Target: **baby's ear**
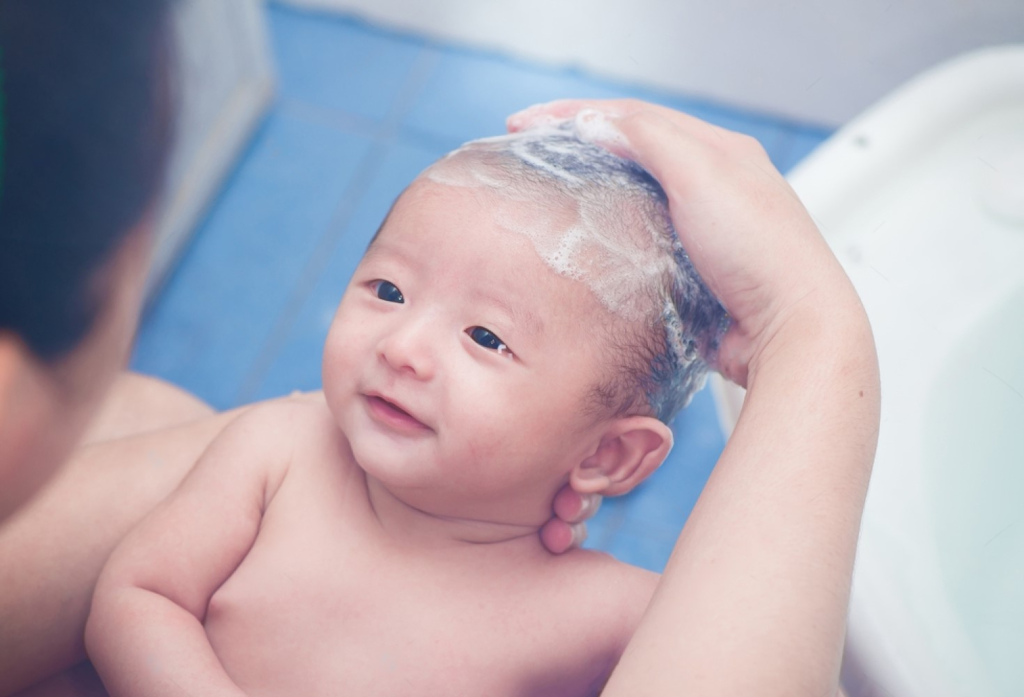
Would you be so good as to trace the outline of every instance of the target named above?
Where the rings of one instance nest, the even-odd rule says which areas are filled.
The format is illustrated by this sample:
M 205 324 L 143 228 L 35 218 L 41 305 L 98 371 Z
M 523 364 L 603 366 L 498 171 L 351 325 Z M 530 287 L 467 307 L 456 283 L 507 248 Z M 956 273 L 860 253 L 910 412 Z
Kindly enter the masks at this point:
M 631 416 L 616 419 L 609 423 L 595 452 L 576 465 L 570 474 L 570 485 L 576 491 L 582 493 L 595 493 L 608 496 L 621 495 L 631 490 L 657 469 L 671 450 L 674 436 L 668 426 L 655 418 L 644 416 Z

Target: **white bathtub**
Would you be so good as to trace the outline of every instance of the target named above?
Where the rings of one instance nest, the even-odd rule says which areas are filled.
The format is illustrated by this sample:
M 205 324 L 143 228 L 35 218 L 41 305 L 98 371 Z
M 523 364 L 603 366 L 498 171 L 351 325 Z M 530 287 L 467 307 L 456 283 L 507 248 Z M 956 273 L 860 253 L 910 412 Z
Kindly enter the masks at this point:
M 789 177 L 855 284 L 871 319 L 879 352 L 883 399 L 879 447 L 864 516 L 854 577 L 844 682 L 851 697 L 1021 697 L 1024 693 L 1024 45 L 974 52 L 925 73 L 843 128 Z M 724 429 L 731 432 L 741 395 L 716 385 Z

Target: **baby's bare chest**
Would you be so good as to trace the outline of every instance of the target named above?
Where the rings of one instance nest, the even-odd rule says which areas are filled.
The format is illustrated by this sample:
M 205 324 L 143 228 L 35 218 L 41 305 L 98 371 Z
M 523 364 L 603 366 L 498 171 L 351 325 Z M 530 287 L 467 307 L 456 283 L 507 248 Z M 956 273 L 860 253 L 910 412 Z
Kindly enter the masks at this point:
M 269 510 L 255 545 L 241 565 L 211 598 L 205 624 L 211 643 L 230 676 L 251 695 L 539 695 L 547 692 L 539 683 L 551 684 L 549 664 L 557 664 L 558 648 L 569 644 L 565 626 L 538 593 L 536 579 L 461 564 L 456 560 L 398 553 L 365 533 L 368 522 L 357 507 L 330 506 L 311 492 L 300 501 L 284 501 Z

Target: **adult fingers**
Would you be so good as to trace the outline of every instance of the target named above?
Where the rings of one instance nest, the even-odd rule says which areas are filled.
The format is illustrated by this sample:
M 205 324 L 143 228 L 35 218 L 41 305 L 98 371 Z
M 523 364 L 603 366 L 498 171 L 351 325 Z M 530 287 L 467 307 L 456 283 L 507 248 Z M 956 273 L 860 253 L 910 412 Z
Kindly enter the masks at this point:
M 612 100 L 597 100 L 574 99 L 555 101 L 534 105 L 509 116 L 505 122 L 509 132 L 516 132 L 542 125 L 574 118 L 585 117 L 587 112 L 595 112 L 611 119 L 617 119 L 640 113 L 656 114 L 670 121 L 688 133 L 689 137 L 722 147 L 728 147 L 753 139 L 682 112 L 659 105 L 632 99 Z
M 509 117 L 507 124 L 510 130 L 515 131 L 572 118 L 580 138 L 602 146 L 616 154 L 638 162 L 659 181 L 669 196 L 670 204 L 709 182 L 718 182 L 729 178 L 729 173 L 738 162 L 752 159 L 768 171 L 773 170 L 764 151 L 755 139 L 713 125 L 695 117 L 664 107 L 635 100 L 561 100 L 532 107 Z
M 569 524 L 559 518 L 553 518 L 541 528 L 540 535 L 543 544 L 552 554 L 561 554 L 578 547 L 585 541 L 587 534 L 585 523 Z
M 560 554 L 580 546 L 587 537 L 586 521 L 594 515 L 600 506 L 603 497 L 596 494 L 582 494 L 574 490 L 567 484 L 557 493 L 552 506 L 554 515 L 542 528 L 540 532 L 541 541 L 551 553 Z
M 725 306 L 735 323 L 734 339 L 761 335 L 767 318 L 779 314 L 779 309 L 802 298 L 818 277 L 818 266 L 832 256 L 804 207 L 755 138 L 732 134 L 724 145 L 703 134 L 684 119 L 665 115 L 663 110 L 643 109 L 609 121 L 632 151 L 631 157 L 660 182 L 668 197 L 671 214 L 681 240 L 705 282 Z
M 570 524 L 581 522 L 589 519 L 596 513 L 603 498 L 597 494 L 582 494 L 573 490 L 570 486 L 566 485 L 557 493 L 553 503 L 553 509 L 556 517 Z

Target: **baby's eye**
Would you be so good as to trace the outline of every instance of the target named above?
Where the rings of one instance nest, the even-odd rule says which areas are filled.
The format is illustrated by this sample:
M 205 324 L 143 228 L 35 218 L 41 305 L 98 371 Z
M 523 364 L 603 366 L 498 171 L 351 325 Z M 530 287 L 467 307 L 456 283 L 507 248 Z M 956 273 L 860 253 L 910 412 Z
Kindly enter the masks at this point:
M 404 297 L 400 290 L 391 282 L 385 280 L 375 281 L 376 286 L 375 291 L 376 295 L 379 299 L 395 303 L 404 303 Z
M 497 335 L 483 327 L 476 326 L 469 329 L 467 331 L 473 341 L 486 348 L 494 350 L 501 354 L 512 358 L 512 354 L 507 346 Z

